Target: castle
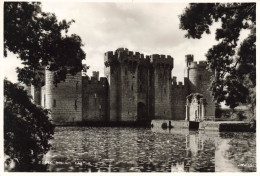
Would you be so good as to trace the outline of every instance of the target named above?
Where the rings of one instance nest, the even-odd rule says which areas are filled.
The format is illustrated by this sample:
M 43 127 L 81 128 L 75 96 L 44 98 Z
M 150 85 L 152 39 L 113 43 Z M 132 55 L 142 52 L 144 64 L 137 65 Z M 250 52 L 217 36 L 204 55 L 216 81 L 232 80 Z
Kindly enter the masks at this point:
M 177 85 L 176 77 L 172 77 L 171 72 L 174 66 L 172 57 L 163 55 L 154 54 L 150 56 L 145 56 L 137 52 L 128 51 L 128 49 L 120 48 L 114 52 L 110 51 L 105 53 L 105 77 L 99 78 L 99 72 L 94 72 L 92 77 L 85 76 L 80 72 L 73 76 L 68 74 L 65 81 L 58 84 L 56 88 L 53 82 L 53 73 L 45 68 L 45 85 L 41 87 L 31 86 L 30 93 L 33 99 L 34 103 L 51 110 L 51 116 L 54 124 L 62 124 L 78 122 L 138 122 L 142 123 L 148 122 L 154 119 L 175 120 L 185 120 L 185 114 L 187 114 L 187 96 L 193 93 L 198 93 L 202 94 L 205 101 L 204 117 L 215 117 L 216 105 L 209 89 L 212 72 L 206 69 L 207 65 L 206 61 L 194 62 L 193 55 L 186 55 L 186 65 L 184 83 L 180 82 Z

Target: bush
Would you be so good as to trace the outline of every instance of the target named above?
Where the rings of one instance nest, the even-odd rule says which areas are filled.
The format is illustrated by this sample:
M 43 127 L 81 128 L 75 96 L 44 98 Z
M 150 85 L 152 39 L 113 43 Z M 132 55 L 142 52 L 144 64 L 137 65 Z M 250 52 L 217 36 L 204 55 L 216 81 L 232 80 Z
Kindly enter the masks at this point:
M 51 146 L 48 141 L 52 138 L 54 131 L 54 127 L 49 120 L 48 114 L 47 110 L 33 104 L 28 96 L 26 91 L 20 86 L 16 84 L 11 83 L 10 81 L 4 80 L 4 141 L 5 165 L 5 169 L 8 171 L 42 171 L 45 167 L 41 164 L 43 156 L 47 153 Z M 13 168 L 10 166 L 13 165 Z

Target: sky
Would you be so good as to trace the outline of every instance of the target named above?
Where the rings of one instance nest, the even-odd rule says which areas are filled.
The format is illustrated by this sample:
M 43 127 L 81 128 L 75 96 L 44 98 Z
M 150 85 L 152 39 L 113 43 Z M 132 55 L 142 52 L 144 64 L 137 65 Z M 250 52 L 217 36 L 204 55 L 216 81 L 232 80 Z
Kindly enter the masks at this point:
M 146 55 L 157 54 L 171 55 L 174 59 L 174 67 L 172 72 L 172 76 L 177 76 L 177 81 L 183 81 L 185 64 L 185 55 L 193 53 L 195 61 L 206 60 L 205 54 L 213 45 L 217 43 L 215 39 L 215 29 L 221 24 L 214 24 L 211 28 L 212 34 L 208 35 L 204 34 L 201 39 L 189 39 L 184 37 L 186 31 L 179 29 L 180 20 L 178 16 L 182 14 L 188 3 L 118 3 L 112 3 L 68 2 L 63 2 L 42 2 L 42 11 L 47 12 L 55 13 L 59 20 L 76 20 L 69 29 L 69 33 L 74 33 L 80 36 L 84 44 L 83 49 L 86 53 L 86 60 L 82 62 L 89 65 L 88 75 L 91 76 L 93 71 L 100 71 L 100 76 L 104 76 L 104 53 L 108 51 L 114 51 L 118 48 L 127 48 L 131 51 L 139 52 Z M 16 66 L 22 67 L 21 61 L 10 52 L 4 62 L 4 75 L 13 82 L 17 82 L 17 75 L 15 71 Z

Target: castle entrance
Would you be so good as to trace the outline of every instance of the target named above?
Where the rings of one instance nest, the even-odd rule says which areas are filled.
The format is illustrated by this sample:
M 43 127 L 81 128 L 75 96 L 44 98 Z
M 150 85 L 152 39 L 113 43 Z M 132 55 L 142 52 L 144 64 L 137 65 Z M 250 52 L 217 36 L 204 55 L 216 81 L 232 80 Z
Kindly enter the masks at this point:
M 142 121 L 146 120 L 146 108 L 144 107 L 146 107 L 144 103 L 140 102 L 138 103 L 137 112 L 137 119 L 138 121 Z

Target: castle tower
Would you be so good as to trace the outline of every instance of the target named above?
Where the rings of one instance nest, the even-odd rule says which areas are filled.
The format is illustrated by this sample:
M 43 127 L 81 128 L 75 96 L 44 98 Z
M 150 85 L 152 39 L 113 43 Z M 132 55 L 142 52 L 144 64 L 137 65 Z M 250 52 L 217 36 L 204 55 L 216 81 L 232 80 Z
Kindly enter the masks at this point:
M 75 76 L 69 75 L 68 74 L 64 82 L 63 81 L 59 83 L 58 84 L 56 88 L 54 84 L 53 83 L 54 77 L 54 73 L 46 69 L 45 71 L 46 75 L 45 80 L 45 92 L 46 104 L 46 108 L 51 110 L 51 116 L 54 124 L 60 124 L 77 122 L 82 121 L 82 79 L 81 72 L 77 73 Z
M 194 56 L 190 54 L 189 55 L 185 55 L 185 63 L 184 76 L 187 77 L 188 77 L 188 73 L 189 75 L 188 71 L 188 67 L 194 60 Z
M 109 83 L 110 101 L 110 121 L 134 121 L 143 120 L 147 117 L 148 109 L 148 100 L 147 94 L 148 90 L 147 85 L 148 77 L 149 59 L 147 58 L 145 59 L 143 55 L 138 52 L 134 53 L 123 48 L 120 48 L 115 51 L 115 55 L 111 52 L 105 53 L 105 63 L 106 67 L 105 70 L 105 74 L 107 78 Z
M 153 114 L 153 118 L 156 119 L 171 119 L 172 114 L 171 111 L 171 73 L 173 66 L 173 58 L 170 56 L 165 57 L 165 55 L 152 55 L 151 57 L 152 71 L 151 69 L 152 83 L 151 82 L 152 88 L 152 109 L 154 110 Z
M 121 100 L 120 96 L 121 88 L 120 83 L 121 85 L 121 66 L 118 60 L 118 56 L 111 51 L 107 52 L 106 52 L 104 57 L 105 65 L 104 73 L 108 81 L 109 85 L 109 117 L 111 122 L 119 121 L 120 117 L 121 107 Z
M 215 117 L 215 113 L 216 105 L 214 101 L 214 99 L 210 90 L 211 81 L 211 77 L 213 74 L 212 72 L 207 69 L 207 62 L 205 61 L 199 61 L 199 63 L 195 62 L 193 62 L 193 59 L 190 59 L 191 62 L 188 62 L 187 70 L 187 74 L 189 81 L 189 94 L 194 93 L 198 93 L 203 94 L 204 98 L 205 98 L 207 103 L 205 111 L 205 116 L 208 117 Z M 187 60 L 187 55 L 186 58 Z
M 37 105 L 41 105 L 41 86 L 36 86 L 32 85 L 30 86 L 31 88 L 31 92 L 30 90 L 31 94 L 33 103 Z
M 137 69 L 139 64 L 140 58 L 140 53 L 134 53 L 130 51 L 128 53 L 128 50 L 119 49 L 115 52 L 118 56 L 119 61 L 121 65 L 121 77 L 120 75 L 121 83 L 120 85 L 121 89 L 120 95 L 121 99 L 121 108 L 120 121 L 136 121 L 137 119 L 137 106 L 138 100 L 137 89 L 138 71 Z
M 41 93 L 41 88 L 44 84 L 45 78 L 45 69 L 43 68 L 39 69 L 35 72 L 36 79 L 41 80 L 37 85 L 32 85 L 31 83 L 30 87 L 31 91 L 30 89 L 30 94 L 32 97 L 32 102 L 37 105 L 41 105 L 41 97 L 42 91 Z
M 137 120 L 139 121 L 146 122 L 151 120 L 151 104 L 150 97 L 151 93 L 150 81 L 150 58 L 151 57 L 147 56 L 145 58 L 143 54 L 140 55 L 139 63 L 137 71 L 137 95 Z

